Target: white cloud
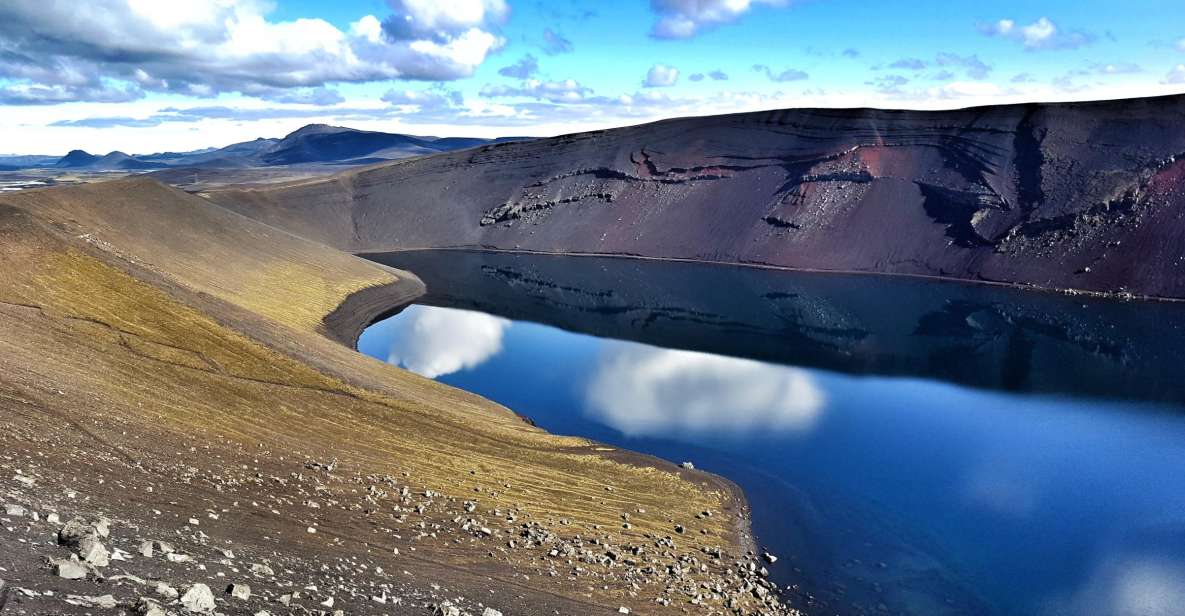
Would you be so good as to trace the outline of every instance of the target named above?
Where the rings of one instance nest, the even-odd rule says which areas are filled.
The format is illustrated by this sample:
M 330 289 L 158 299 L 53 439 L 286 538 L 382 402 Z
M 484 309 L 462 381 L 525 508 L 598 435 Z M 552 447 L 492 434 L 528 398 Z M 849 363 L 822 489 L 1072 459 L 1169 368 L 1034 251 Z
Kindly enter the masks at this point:
M 769 80 L 780 83 L 784 82 L 799 81 L 809 79 L 809 74 L 801 70 L 790 68 L 779 71 L 775 71 L 768 66 L 761 64 L 756 64 L 752 66 L 754 71 L 765 74 Z
M 128 92 L 139 98 L 145 90 L 211 97 L 227 91 L 274 98 L 276 89 L 321 87 L 334 82 L 364 82 L 397 79 L 449 80 L 468 76 L 505 42 L 494 30 L 509 10 L 503 0 L 391 0 L 394 13 L 384 24 L 371 14 L 360 18 L 343 31 L 323 19 L 269 20 L 270 4 L 259 0 L 191 0 L 182 4 L 131 0 L 96 0 L 84 3 L 8 0 L 0 4 L 0 37 L 6 52 L 0 59 L 0 76 L 15 83 L 0 90 L 0 102 L 29 104 L 82 100 L 110 100 Z
M 394 14 L 383 23 L 384 31 L 391 37 L 398 40 L 417 40 L 443 38 L 490 24 L 503 22 L 509 14 L 509 8 L 504 0 L 387 0 Z
M 1047 17 L 1043 16 L 1028 25 L 1020 25 L 1013 19 L 1002 19 L 992 23 L 979 25 L 980 33 L 990 36 L 1010 39 L 1022 43 L 1027 50 L 1056 49 L 1073 49 L 1094 43 L 1096 36 L 1082 30 L 1064 31 L 1053 21 Z
M 1179 64 L 1168 72 L 1162 83 L 1167 84 L 1185 84 L 1185 64 Z
M 647 73 L 643 85 L 646 87 L 667 87 L 672 86 L 677 82 L 679 75 L 679 70 L 674 67 L 659 63 L 652 66 Z
M 1183 38 L 1176 42 L 1176 48 L 1180 51 L 1185 52 L 1185 38 Z
M 940 86 L 929 88 L 925 91 L 930 97 L 943 99 L 960 98 L 984 99 L 1001 96 L 1007 93 L 999 86 L 991 82 L 957 81 Z
M 434 378 L 477 366 L 501 351 L 504 332 L 510 324 L 508 320 L 476 312 L 448 308 L 413 306 L 407 309 L 395 327 L 395 337 L 389 352 L 388 362 L 430 378 Z
M 651 0 L 651 8 L 660 17 L 651 30 L 651 35 L 657 38 L 672 39 L 690 38 L 707 29 L 732 22 L 756 5 L 783 6 L 789 4 L 788 0 Z
M 806 371 L 747 360 L 688 351 L 661 349 L 633 343 L 617 342 L 606 348 L 587 388 L 588 411 L 601 421 L 631 436 L 728 433 L 739 434 L 757 431 L 802 431 L 812 427 L 825 403 L 825 396 Z
M 592 91 L 578 82 L 572 79 L 552 81 L 533 79 L 526 79 L 518 86 L 494 85 L 486 85 L 481 89 L 480 94 L 486 97 L 526 97 L 558 103 L 573 103 L 585 101 Z

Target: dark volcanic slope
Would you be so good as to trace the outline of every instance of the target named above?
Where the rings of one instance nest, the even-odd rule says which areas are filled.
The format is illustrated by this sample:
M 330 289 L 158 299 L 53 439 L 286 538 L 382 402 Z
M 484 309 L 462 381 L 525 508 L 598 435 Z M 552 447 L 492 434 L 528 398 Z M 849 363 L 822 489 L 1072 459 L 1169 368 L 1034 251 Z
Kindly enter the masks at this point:
M 214 194 L 213 199 L 243 213 L 353 251 L 454 246 L 613 254 L 767 264 L 800 268 L 925 275 L 1009 282 L 1048 287 L 1185 297 L 1185 194 L 1185 96 L 1090 103 L 1000 106 L 941 112 L 803 109 L 664 121 L 642 126 L 497 145 L 355 171 L 325 180 Z

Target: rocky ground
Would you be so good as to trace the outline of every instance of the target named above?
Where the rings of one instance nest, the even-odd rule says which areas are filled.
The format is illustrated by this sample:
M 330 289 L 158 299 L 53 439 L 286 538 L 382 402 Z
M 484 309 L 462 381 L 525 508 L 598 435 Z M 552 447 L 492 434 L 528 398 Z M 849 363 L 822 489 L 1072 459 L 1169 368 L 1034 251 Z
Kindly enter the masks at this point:
M 678 612 L 789 614 L 775 600 L 777 588 L 765 579 L 764 564 L 777 559 L 772 555 L 734 559 L 715 549 L 690 550 L 680 540 L 696 527 L 673 524 L 670 534 L 639 541 L 616 538 L 617 529 L 595 528 L 576 533 L 551 530 L 567 521 L 537 520 L 517 510 L 484 508 L 480 491 L 465 500 L 421 488 L 414 477 L 364 475 L 340 464 L 223 443 L 196 445 L 172 458 L 149 458 L 133 444 L 97 441 L 85 426 L 59 436 L 29 421 L 5 421 L 0 436 L 0 471 L 4 479 L 0 571 L 7 599 L 2 614 L 353 614 L 500 614 L 543 613 L 532 597 L 526 606 L 522 590 L 540 586 L 531 579 L 555 578 L 570 589 L 628 582 L 634 613 L 651 613 L 635 603 L 638 596 Z M 479 547 L 493 565 L 524 556 L 532 564 L 509 577 L 485 576 L 483 593 L 472 591 L 483 567 L 460 571 L 441 561 L 457 546 Z M 548 613 L 577 614 L 609 613 L 603 606 L 557 598 Z M 695 581 L 684 572 L 712 570 L 713 576 Z M 725 609 L 695 609 L 719 601 Z

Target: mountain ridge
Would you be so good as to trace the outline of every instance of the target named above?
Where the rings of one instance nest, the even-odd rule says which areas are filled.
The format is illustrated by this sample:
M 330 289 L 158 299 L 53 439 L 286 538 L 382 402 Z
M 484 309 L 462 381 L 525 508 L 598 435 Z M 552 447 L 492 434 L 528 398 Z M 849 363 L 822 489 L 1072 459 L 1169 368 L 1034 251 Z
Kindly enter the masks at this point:
M 319 181 L 284 184 L 248 191 L 230 188 L 209 194 L 220 204 L 313 239 L 356 252 L 451 247 L 620 255 L 751 264 L 814 270 L 918 275 L 1105 293 L 1185 298 L 1185 218 L 1185 96 L 1076 103 L 1004 105 L 945 111 L 854 109 L 791 109 L 661 121 L 643 125 L 504 144 L 354 170 Z

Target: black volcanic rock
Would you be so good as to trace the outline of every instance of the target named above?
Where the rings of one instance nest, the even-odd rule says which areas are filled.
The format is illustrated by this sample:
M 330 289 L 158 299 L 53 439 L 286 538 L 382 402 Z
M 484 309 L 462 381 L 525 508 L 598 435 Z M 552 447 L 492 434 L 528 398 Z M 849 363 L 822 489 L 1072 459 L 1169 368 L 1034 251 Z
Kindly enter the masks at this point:
M 562 253 L 622 254 L 825 270 L 922 275 L 1060 288 L 1185 297 L 1185 95 L 1091 103 L 1007 105 L 948 111 L 899 111 L 868 109 L 801 109 L 670 120 L 640 126 L 483 147 L 350 172 L 326 180 L 252 191 L 225 191 L 212 198 L 244 214 L 348 250 L 379 251 L 398 248 L 463 246 Z

